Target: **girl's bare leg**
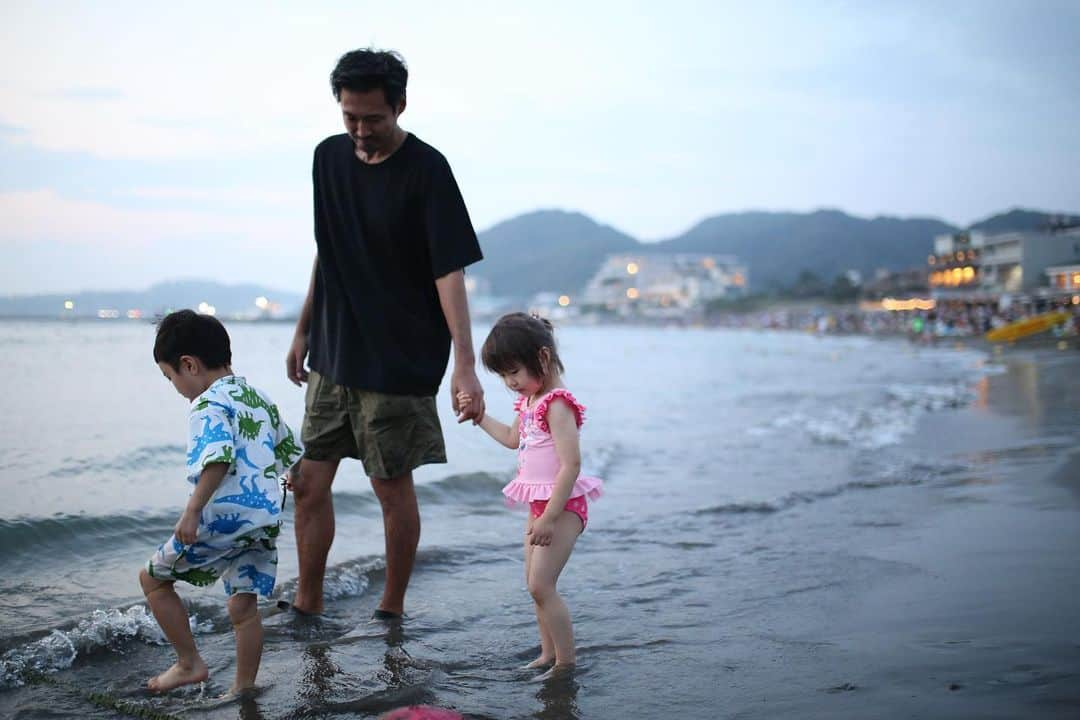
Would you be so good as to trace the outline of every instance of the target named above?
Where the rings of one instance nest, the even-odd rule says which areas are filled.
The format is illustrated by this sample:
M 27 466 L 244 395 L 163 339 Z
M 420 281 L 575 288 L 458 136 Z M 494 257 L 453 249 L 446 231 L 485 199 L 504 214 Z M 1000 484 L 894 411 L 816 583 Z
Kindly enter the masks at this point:
M 572 623 L 568 608 L 556 589 L 557 580 L 571 553 L 582 528 L 581 519 L 573 512 L 565 511 L 556 519 L 554 536 L 549 546 L 533 546 L 528 577 L 528 588 L 536 604 L 541 626 L 550 636 L 554 649 L 556 667 L 573 666 L 576 661 Z
M 555 661 L 555 655 L 554 644 L 550 634 L 544 626 L 539 606 L 534 603 L 541 646 L 540 656 L 526 665 L 524 669 L 534 669 L 548 666 Z M 525 576 L 527 584 L 530 576 L 530 570 L 532 563 L 533 551 L 536 546 L 531 545 L 528 533 L 534 519 L 530 513 L 527 520 L 524 544 Z

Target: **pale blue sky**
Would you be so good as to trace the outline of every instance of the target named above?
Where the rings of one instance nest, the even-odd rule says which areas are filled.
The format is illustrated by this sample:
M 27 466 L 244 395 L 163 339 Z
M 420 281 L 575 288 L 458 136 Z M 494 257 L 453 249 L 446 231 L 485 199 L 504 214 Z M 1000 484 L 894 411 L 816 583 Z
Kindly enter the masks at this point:
M 0 294 L 104 288 L 142 288 L 162 279 L 198 276 L 229 282 L 259 282 L 296 291 L 304 289 L 312 257 L 310 159 L 316 142 L 343 129 L 326 78 L 341 52 L 370 44 L 401 50 L 410 66 L 409 105 L 401 124 L 448 155 L 478 230 L 537 207 L 578 210 L 644 240 L 671 238 L 711 214 L 750 209 L 802 210 L 833 206 L 858 215 L 934 216 L 962 225 L 1015 205 L 1065 211 L 1080 211 L 1080 3 L 1072 2 L 805 2 L 521 3 L 221 3 L 4 3 L 0 18 Z

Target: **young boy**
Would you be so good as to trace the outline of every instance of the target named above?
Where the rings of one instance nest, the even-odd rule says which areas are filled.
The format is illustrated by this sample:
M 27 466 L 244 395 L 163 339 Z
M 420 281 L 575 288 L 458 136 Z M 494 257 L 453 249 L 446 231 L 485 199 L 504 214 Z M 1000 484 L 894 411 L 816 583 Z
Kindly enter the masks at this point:
M 208 668 L 195 647 L 186 611 L 173 586 L 177 579 L 196 585 L 209 585 L 221 579 L 228 599 L 228 610 L 236 638 L 236 676 L 229 693 L 237 693 L 253 687 L 261 658 L 263 633 L 257 609 L 257 594 L 269 597 L 275 583 L 277 559 L 275 540 L 281 528 L 278 481 L 300 457 L 303 450 L 271 401 L 232 372 L 230 341 L 225 328 L 214 317 L 184 310 L 169 314 L 159 322 L 153 355 L 163 374 L 191 404 L 186 476 L 195 487 L 170 539 L 160 547 L 140 573 L 140 582 L 149 607 L 177 654 L 176 664 L 147 682 L 151 691 L 162 692 L 208 679 Z

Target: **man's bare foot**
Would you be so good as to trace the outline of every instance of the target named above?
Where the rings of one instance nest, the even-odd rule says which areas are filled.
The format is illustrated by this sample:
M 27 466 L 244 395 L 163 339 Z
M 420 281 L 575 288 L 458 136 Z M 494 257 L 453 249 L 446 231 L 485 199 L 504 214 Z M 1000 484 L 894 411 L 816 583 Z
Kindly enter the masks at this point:
M 179 662 L 157 676 L 149 680 L 147 684 L 148 689 L 156 693 L 165 693 L 182 686 L 206 681 L 208 677 L 208 669 L 201 657 L 197 657 L 194 663 L 189 668 L 182 667 Z
M 547 658 L 542 656 L 525 665 L 524 665 L 522 669 L 536 669 L 546 667 L 554 662 L 554 657 Z
M 248 695 L 256 690 L 256 685 L 250 685 L 241 687 L 234 683 L 227 692 L 220 696 L 222 700 L 239 698 Z

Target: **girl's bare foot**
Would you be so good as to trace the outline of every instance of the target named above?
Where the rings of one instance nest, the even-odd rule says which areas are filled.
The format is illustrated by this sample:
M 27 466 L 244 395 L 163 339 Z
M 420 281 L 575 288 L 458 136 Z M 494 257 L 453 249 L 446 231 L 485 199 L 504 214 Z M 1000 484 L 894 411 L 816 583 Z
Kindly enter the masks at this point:
M 546 667 L 554 662 L 554 657 L 546 657 L 542 656 L 523 666 L 523 669 L 536 669 Z
M 148 681 L 147 686 L 153 693 L 164 693 L 182 686 L 206 681 L 208 677 L 208 668 L 200 656 L 189 667 L 184 667 L 178 662 L 165 671 Z
M 575 665 L 569 664 L 556 664 L 547 671 L 533 679 L 533 682 L 540 682 L 570 677 L 574 674 Z

